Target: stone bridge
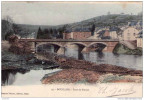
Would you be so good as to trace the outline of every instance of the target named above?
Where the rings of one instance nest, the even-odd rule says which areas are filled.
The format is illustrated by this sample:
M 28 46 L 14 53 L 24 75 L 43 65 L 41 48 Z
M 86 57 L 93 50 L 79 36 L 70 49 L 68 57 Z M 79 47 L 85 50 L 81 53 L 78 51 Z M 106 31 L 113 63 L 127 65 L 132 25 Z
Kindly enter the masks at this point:
M 76 40 L 72 40 L 68 39 L 70 40 L 60 39 L 19 39 L 19 41 L 24 42 L 31 42 L 32 44 L 31 49 L 32 49 L 36 52 L 37 52 L 37 48 L 42 45 L 46 44 L 47 45 L 53 45 L 53 46 L 58 48 L 58 50 L 56 52 L 59 54 L 63 54 L 65 52 L 65 48 L 77 48 L 81 51 L 84 52 L 88 52 L 93 50 L 93 51 L 97 49 L 100 45 L 102 47 L 102 51 L 112 52 L 116 45 L 119 41 L 120 40 L 112 40 L 108 39 L 100 40 L 101 39 L 97 40 L 96 39 Z

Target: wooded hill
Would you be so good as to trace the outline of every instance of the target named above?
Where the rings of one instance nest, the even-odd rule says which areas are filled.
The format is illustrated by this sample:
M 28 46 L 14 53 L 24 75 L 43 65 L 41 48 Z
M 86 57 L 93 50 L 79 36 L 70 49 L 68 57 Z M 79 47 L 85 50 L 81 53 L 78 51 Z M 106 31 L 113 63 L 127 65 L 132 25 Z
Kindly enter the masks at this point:
M 68 32 L 78 30 L 82 31 L 86 29 L 91 30 L 91 29 L 94 24 L 96 28 L 97 27 L 114 26 L 125 25 L 130 21 L 137 21 L 142 20 L 142 14 L 135 15 L 121 14 L 108 14 L 110 15 L 106 15 L 98 16 L 93 18 L 78 22 L 74 23 L 72 23 L 61 25 L 51 26 L 53 25 L 33 25 L 19 24 L 15 24 L 17 25 L 19 29 L 17 34 L 18 34 L 23 37 L 30 35 L 33 32 L 37 33 L 35 34 L 36 36 L 39 28 L 43 31 L 45 30 L 50 31 L 44 34 L 52 34 L 53 36 L 57 36 L 57 34 L 59 31 L 59 30 Z M 2 37 L 4 37 L 6 33 L 5 34 L 5 30 L 8 28 L 5 27 L 5 23 L 7 23 L 6 21 L 2 20 Z M 65 27 L 64 30 L 60 30 L 63 29 L 64 26 Z M 50 33 L 51 32 L 53 33 Z

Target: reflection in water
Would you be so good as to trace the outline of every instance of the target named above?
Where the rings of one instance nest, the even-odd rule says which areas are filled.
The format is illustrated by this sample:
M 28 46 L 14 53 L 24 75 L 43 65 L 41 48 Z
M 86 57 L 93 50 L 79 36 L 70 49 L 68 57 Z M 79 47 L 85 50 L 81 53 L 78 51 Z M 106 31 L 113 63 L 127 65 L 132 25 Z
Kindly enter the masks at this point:
M 2 83 L 3 87 L 5 85 L 37 85 L 41 84 L 41 81 L 40 81 L 45 75 L 46 74 L 52 73 L 55 72 L 62 70 L 60 69 L 46 70 L 44 70 L 40 69 L 42 70 L 37 70 L 25 71 L 25 74 L 24 72 L 20 72 L 15 70 L 16 71 L 12 70 L 14 71 L 3 70 L 2 73 Z
M 95 52 L 83 53 L 83 54 L 79 52 L 78 51 L 73 49 L 69 49 L 67 48 L 65 55 L 71 57 L 73 57 L 79 59 L 79 55 L 82 55 L 82 59 L 89 61 L 94 62 L 98 64 L 110 64 L 124 67 L 136 69 L 140 70 L 144 69 L 142 67 L 142 56 L 138 55 L 130 55 L 120 54 L 116 54 L 108 52 Z
M 104 53 L 102 52 L 98 52 L 97 54 L 98 58 L 103 58 L 104 57 Z
M 30 71 L 27 70 L 2 70 L 2 85 L 12 85 L 14 82 L 16 77 L 15 77 L 17 73 L 25 74 L 25 73 Z
M 65 55 L 69 57 L 72 57 L 78 59 L 83 59 L 89 61 L 94 62 L 98 64 L 110 64 L 114 65 L 121 66 L 125 67 L 130 68 L 141 70 L 143 69 L 142 66 L 142 56 L 138 55 L 130 55 L 120 54 L 116 54 L 108 52 L 93 52 L 85 53 L 81 53 L 81 52 L 80 48 L 79 50 L 72 49 L 70 48 L 66 48 L 65 51 Z M 45 48 L 46 49 L 50 51 L 53 51 L 54 48 L 50 47 L 49 49 Z
M 54 53 L 55 52 L 56 53 L 60 47 L 56 45 L 44 44 L 37 47 L 37 52 L 41 52 L 44 51 L 49 52 L 53 52 Z
M 15 78 L 14 76 L 16 73 L 17 72 L 12 73 L 14 72 L 6 71 L 2 71 L 2 85 L 7 84 L 5 85 L 10 85 L 14 82 Z M 8 81 L 9 79 L 10 81 L 11 82 Z
M 65 55 L 69 57 L 72 57 L 78 59 L 83 59 L 89 61 L 94 62 L 98 64 L 109 64 L 131 68 L 140 70 L 144 69 L 142 67 L 142 56 L 138 55 L 134 55 L 116 54 L 105 52 L 97 52 L 81 53 L 81 50 L 76 50 L 68 48 L 66 48 Z M 29 71 L 25 70 L 20 69 L 22 70 L 10 70 L 12 71 L 6 70 L 2 70 L 2 85 L 33 85 L 37 85 L 41 84 L 41 80 L 45 74 L 47 74 L 59 71 L 62 69 L 45 70 L 33 70 Z M 50 46 L 52 47 L 47 46 L 49 47 L 44 47 L 44 50 L 54 52 L 54 47 Z M 39 48 L 38 50 L 40 50 Z

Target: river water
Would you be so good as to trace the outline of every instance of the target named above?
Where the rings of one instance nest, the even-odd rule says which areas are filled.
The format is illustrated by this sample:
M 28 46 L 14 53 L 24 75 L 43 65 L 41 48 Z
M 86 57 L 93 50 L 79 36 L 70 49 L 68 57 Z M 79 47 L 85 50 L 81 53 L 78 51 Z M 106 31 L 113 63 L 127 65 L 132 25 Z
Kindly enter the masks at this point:
M 136 70 L 141 70 L 143 69 L 142 65 L 143 67 L 142 63 L 143 59 L 142 61 L 143 57 L 140 55 L 132 55 L 120 54 L 116 54 L 108 52 L 95 52 L 83 53 L 79 53 L 78 50 L 72 49 L 67 48 L 65 54 L 66 56 L 73 57 L 79 59 L 83 59 L 87 61 L 94 62 L 97 64 L 110 64 L 124 67 L 129 68 L 138 69 Z
M 142 70 L 143 68 L 142 62 L 143 60 L 143 56 L 141 55 L 135 55 L 119 54 L 115 54 L 111 52 L 96 52 L 82 53 L 79 51 L 75 49 L 70 48 L 66 48 L 65 50 L 65 54 L 64 55 L 69 57 L 73 57 L 74 58 L 88 61 L 93 62 L 97 64 L 110 64 L 124 67 L 128 68 L 132 68 L 138 70 Z M 49 47 L 44 46 L 46 47 L 42 49 L 46 51 L 54 52 L 54 48 L 53 46 Z
M 139 55 L 135 55 L 115 54 L 107 52 L 98 52 L 80 53 L 78 50 L 66 48 L 65 53 L 66 56 L 75 58 L 77 59 L 81 59 L 86 60 L 91 62 L 95 62 L 97 64 L 110 64 L 124 67 L 129 68 L 138 69 L 136 70 L 141 70 L 143 69 L 142 65 L 143 57 Z M 2 85 L 37 85 L 41 84 L 41 82 L 40 80 L 47 74 L 48 74 L 62 70 L 63 69 L 48 69 L 46 70 L 41 69 L 37 70 L 33 70 L 21 72 L 15 71 L 2 71 Z M 53 48 L 49 48 L 45 49 L 48 51 L 54 52 Z
M 60 71 L 61 70 L 63 69 L 56 69 L 46 70 L 40 69 L 38 70 L 34 70 L 26 71 L 22 73 L 23 72 L 13 71 L 2 71 L 2 85 L 19 85 L 17 86 L 26 85 L 38 85 L 42 84 L 41 81 L 42 78 L 47 74 L 48 74 Z

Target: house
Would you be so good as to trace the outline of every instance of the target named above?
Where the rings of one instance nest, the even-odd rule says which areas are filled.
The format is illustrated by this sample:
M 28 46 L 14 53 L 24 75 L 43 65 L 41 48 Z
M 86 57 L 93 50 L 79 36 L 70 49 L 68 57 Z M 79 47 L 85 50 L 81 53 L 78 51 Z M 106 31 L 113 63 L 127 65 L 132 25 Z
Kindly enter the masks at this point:
M 138 39 L 137 37 L 137 47 L 138 47 L 142 48 L 143 46 L 143 40 L 140 36 Z
M 137 22 L 135 21 L 130 21 L 132 22 L 128 22 L 128 26 L 129 26 L 133 27 L 137 25 Z
M 103 31 L 99 31 L 99 32 L 95 34 L 98 34 L 98 38 L 103 39 L 111 39 L 110 36 L 109 30 L 101 30 Z
M 117 31 L 111 31 L 109 32 L 110 34 L 111 39 L 118 39 Z
M 132 41 L 137 40 L 136 37 L 137 37 L 139 32 L 136 28 L 132 27 L 127 27 L 129 28 L 124 29 L 122 35 L 122 40 Z
M 110 35 L 111 39 L 118 39 L 119 38 L 121 34 L 119 33 L 121 33 L 121 29 L 117 27 L 111 27 L 109 30 Z
M 63 33 L 63 39 L 85 39 L 90 37 L 91 36 L 91 32 L 87 29 L 77 29 L 73 30 L 71 32 Z
M 139 27 L 143 26 L 143 22 L 142 21 L 138 21 L 136 25 L 138 27 Z
M 130 27 L 128 26 L 133 27 L 139 30 L 142 30 L 143 23 L 140 19 L 140 21 L 134 21 L 128 22 L 128 25 L 126 26 Z
M 94 35 L 88 38 L 89 39 L 109 39 L 110 35 L 109 32 L 109 28 L 107 27 L 96 27 L 95 30 Z
M 143 35 L 143 31 L 140 31 L 137 38 L 137 47 L 143 48 L 141 47 L 143 47 L 143 37 L 142 39 Z

